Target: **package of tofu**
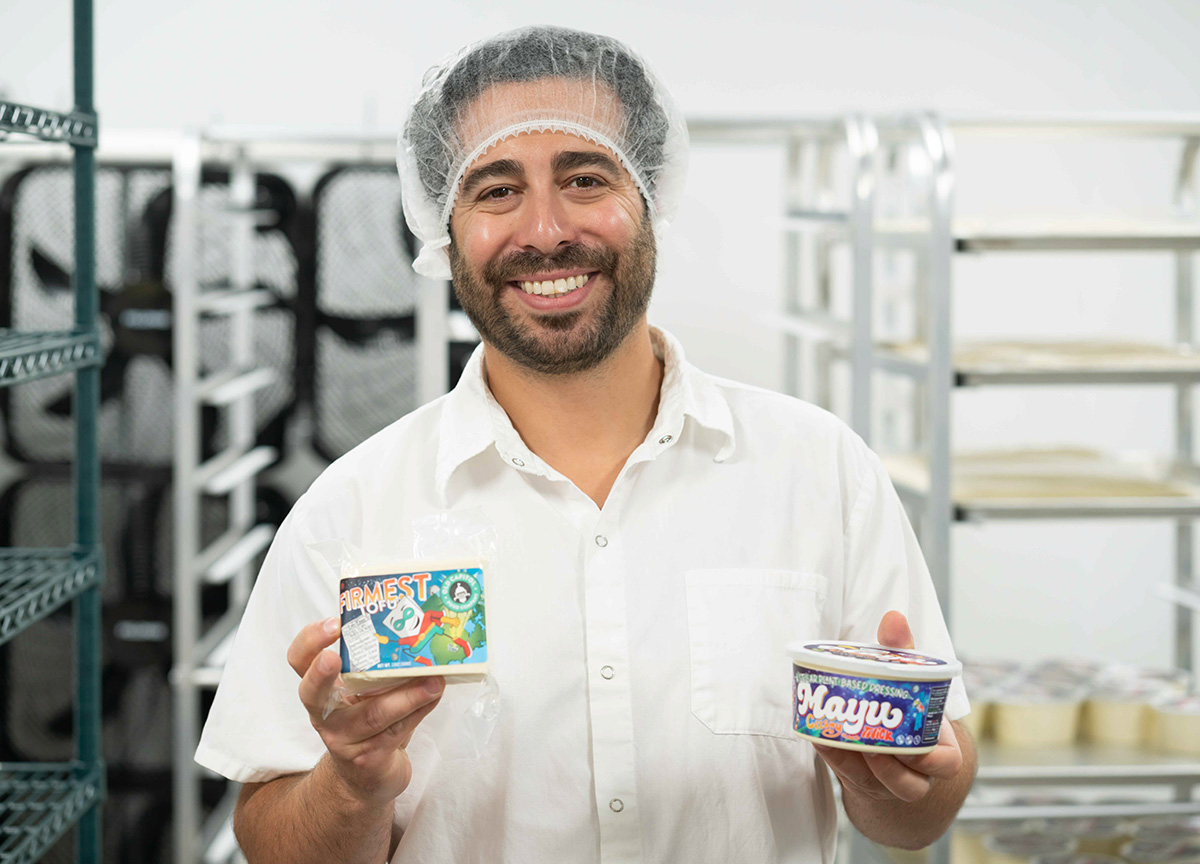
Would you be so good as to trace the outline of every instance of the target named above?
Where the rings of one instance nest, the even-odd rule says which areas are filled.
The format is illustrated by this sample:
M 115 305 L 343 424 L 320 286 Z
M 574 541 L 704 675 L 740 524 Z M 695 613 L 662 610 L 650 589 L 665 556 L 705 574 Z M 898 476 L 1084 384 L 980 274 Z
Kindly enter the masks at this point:
M 447 684 L 468 680 L 479 681 L 487 671 L 488 651 L 486 604 L 487 567 L 485 558 L 474 557 L 443 560 L 424 560 L 389 566 L 362 566 L 351 576 L 342 575 L 339 593 L 341 677 L 350 693 L 361 693 L 395 683 L 396 679 L 436 675 L 446 677 Z

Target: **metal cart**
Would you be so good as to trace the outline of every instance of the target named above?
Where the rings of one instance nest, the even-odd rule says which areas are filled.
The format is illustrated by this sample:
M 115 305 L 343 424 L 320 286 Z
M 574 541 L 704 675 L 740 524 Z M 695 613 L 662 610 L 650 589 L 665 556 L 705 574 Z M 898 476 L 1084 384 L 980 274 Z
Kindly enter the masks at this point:
M 1200 132 L 1199 119 L 1033 118 L 943 120 L 931 114 L 876 121 L 870 138 L 877 151 L 862 160 L 850 186 L 859 194 L 834 212 L 810 213 L 813 196 L 830 195 L 829 183 L 818 176 L 801 199 L 788 202 L 794 230 L 817 231 L 826 241 L 814 250 L 817 276 L 827 271 L 829 244 L 848 243 L 855 268 L 852 315 L 836 315 L 827 291 L 817 290 L 817 308 L 788 311 L 814 340 L 822 357 L 847 360 L 852 371 L 852 424 L 864 438 L 882 430 L 884 459 L 898 491 L 913 515 L 934 582 L 949 620 L 951 591 L 950 552 L 952 525 L 963 521 L 1132 518 L 1172 520 L 1175 524 L 1174 581 L 1158 591 L 1179 605 L 1172 634 L 1175 665 L 1193 668 L 1192 612 L 1200 603 L 1192 585 L 1193 521 L 1200 513 L 1200 488 L 1196 484 L 1192 389 L 1200 380 L 1200 363 L 1195 355 L 1193 254 L 1200 249 L 1194 171 Z M 1090 345 L 1052 341 L 956 345 L 952 332 L 952 258 L 963 253 L 994 255 L 1013 252 L 1161 252 L 1174 257 L 1175 317 L 1170 343 Z M 955 214 L 955 147 L 953 134 L 1036 137 L 1175 139 L 1182 143 L 1173 213 L 1150 219 L 962 219 Z M 1175 453 L 1155 461 L 1080 450 L 954 455 L 951 445 L 952 400 L 958 388 L 1015 385 L 1162 385 L 1175 396 Z M 1102 751 L 1084 747 L 1028 753 L 983 746 L 976 786 L 1156 786 L 1169 792 L 1170 801 L 1084 805 L 982 806 L 969 801 L 959 820 L 1018 820 L 1072 816 L 1123 816 L 1200 812 L 1194 793 L 1200 778 L 1200 760 L 1135 751 Z M 909 340 L 891 342 L 871 331 L 876 320 L 891 318 L 879 260 L 895 249 L 915 253 L 909 301 L 915 319 Z M 911 427 L 905 452 L 886 454 L 901 439 L 878 391 L 885 375 L 909 381 Z M 870 228 L 850 231 L 863 193 L 874 195 L 900 173 L 909 196 L 899 206 L 873 201 Z M 1057 467 L 1048 486 L 1021 494 L 995 492 L 1037 461 Z M 829 360 L 818 365 L 817 399 L 829 405 Z M 935 848 L 935 861 L 948 861 L 947 843 Z M 789 260 L 789 280 L 805 270 Z
M 391 177 L 395 140 L 389 137 L 298 135 L 278 131 L 223 129 L 183 137 L 175 154 L 173 231 L 176 239 L 174 369 L 176 387 L 174 532 L 175 536 L 174 690 L 175 696 L 174 791 L 175 861 L 223 863 L 239 855 L 230 821 L 240 787 L 231 783 L 215 808 L 204 807 L 200 784 L 210 774 L 194 762 L 202 718 L 203 694 L 216 689 L 252 585 L 255 563 L 273 539 L 274 527 L 255 522 L 253 498 L 256 478 L 278 460 L 276 448 L 256 443 L 253 419 L 254 393 L 271 382 L 275 373 L 254 356 L 253 317 L 275 301 L 271 293 L 256 285 L 253 256 L 255 227 L 265 216 L 255 201 L 256 176 L 266 167 L 327 165 L 352 166 L 366 172 L 383 165 Z M 419 404 L 447 390 L 448 284 L 418 280 L 416 312 L 409 329 L 415 329 L 415 397 Z M 218 220 L 233 236 L 229 284 L 209 285 L 202 280 L 201 247 L 203 220 Z M 198 354 L 202 319 L 221 315 L 230 319 L 228 368 L 201 371 Z M 321 451 L 312 392 L 304 393 L 288 434 L 303 444 L 304 457 L 320 468 L 333 455 Z M 218 407 L 228 417 L 226 450 L 203 459 L 198 438 L 201 405 Z M 231 164 L 229 206 L 216 211 L 205 205 L 199 192 L 205 163 Z M 200 503 L 204 494 L 230 497 L 228 530 L 202 549 Z M 199 592 L 215 583 L 229 586 L 227 608 L 217 621 L 204 621 Z M 311 391 L 312 345 L 297 344 L 298 351 L 310 351 L 306 360 L 297 356 L 302 390 Z M 310 286 L 302 284 L 300 317 L 313 315 Z M 302 281 L 311 277 L 302 263 L 296 278 Z M 299 328 L 306 334 L 312 329 L 310 321 Z

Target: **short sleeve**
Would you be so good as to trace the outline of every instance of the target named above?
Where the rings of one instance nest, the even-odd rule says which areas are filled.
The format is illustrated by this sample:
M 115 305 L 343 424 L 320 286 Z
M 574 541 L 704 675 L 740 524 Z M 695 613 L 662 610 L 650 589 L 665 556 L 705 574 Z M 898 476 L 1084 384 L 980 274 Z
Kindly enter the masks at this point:
M 307 554 L 303 498 L 284 521 L 271 544 L 243 615 L 195 756 L 196 762 L 238 782 L 264 782 L 283 775 L 310 770 L 325 752 L 325 746 L 312 725 L 298 695 L 299 678 L 287 663 L 286 652 L 297 632 L 308 623 L 337 613 L 336 577 L 322 573 Z
M 846 523 L 844 557 L 846 568 L 840 638 L 853 641 L 876 642 L 879 622 L 888 610 L 898 610 L 906 616 L 913 634 L 916 649 L 947 657 L 955 657 L 954 651 L 936 593 L 916 537 L 898 496 L 877 456 L 856 437 L 849 461 L 853 468 L 849 475 L 858 477 L 858 487 Z M 969 713 L 970 707 L 961 676 L 953 680 L 945 711 L 946 718 L 957 720 Z

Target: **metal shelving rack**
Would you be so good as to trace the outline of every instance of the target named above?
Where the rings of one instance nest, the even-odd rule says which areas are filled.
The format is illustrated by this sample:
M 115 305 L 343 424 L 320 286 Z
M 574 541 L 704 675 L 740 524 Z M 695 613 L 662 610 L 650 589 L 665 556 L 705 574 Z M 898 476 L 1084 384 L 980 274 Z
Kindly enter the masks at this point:
M 395 137 L 347 134 L 295 133 L 284 130 L 225 127 L 182 138 L 174 156 L 175 192 L 173 219 L 180 275 L 173 286 L 175 309 L 175 575 L 176 595 L 172 684 L 175 694 L 174 789 L 175 861 L 211 864 L 231 860 L 237 853 L 231 818 L 238 789 L 236 784 L 204 820 L 199 783 L 210 774 L 193 762 L 201 724 L 201 693 L 216 689 L 255 575 L 250 565 L 274 536 L 270 526 L 252 525 L 255 476 L 277 459 L 273 448 L 254 447 L 252 392 L 270 382 L 271 369 L 253 369 L 252 323 L 255 310 L 274 301 L 267 290 L 256 289 L 252 253 L 255 224 L 255 165 L 394 164 Z M 448 390 L 449 284 L 423 279 L 417 308 L 418 394 L 421 403 L 436 398 Z M 224 220 L 235 236 L 230 285 L 200 285 L 198 274 L 200 223 L 202 219 Z M 228 316 L 233 331 L 229 369 L 199 378 L 197 350 L 202 316 Z M 227 406 L 231 438 L 228 450 L 201 464 L 199 456 L 199 405 Z M 205 209 L 199 200 L 201 170 L 204 160 L 231 164 L 231 209 L 215 212 Z M 200 549 L 199 524 L 201 494 L 231 494 L 230 530 L 206 549 Z M 204 630 L 200 621 L 199 592 L 202 584 L 224 583 L 230 586 L 229 608 L 222 618 Z M 304 441 L 311 437 L 311 417 L 297 416 L 295 434 Z
M 1174 518 L 1176 523 L 1175 585 L 1187 589 L 1192 581 L 1192 520 L 1200 516 L 1200 491 L 1196 485 L 1192 388 L 1200 382 L 1200 360 L 1193 331 L 1194 287 L 1193 255 L 1200 249 L 1200 223 L 1197 219 L 1194 175 L 1200 120 L 1130 121 L 1109 118 L 1070 120 L 1034 119 L 945 121 L 928 116 L 886 124 L 881 134 L 895 148 L 917 140 L 931 168 L 927 176 L 925 214 L 919 219 L 877 219 L 874 236 L 877 247 L 914 249 L 926 260 L 923 295 L 917 299 L 918 340 L 928 346 L 906 351 L 873 343 L 868 352 L 850 351 L 853 365 L 907 377 L 918 383 L 924 405 L 917 422 L 919 459 L 893 460 L 896 488 L 916 509 L 930 568 L 946 609 L 950 594 L 949 553 L 951 525 L 958 520 L 1007 519 Z M 995 498 L 965 495 L 954 489 L 955 463 L 950 440 L 951 395 L 958 388 L 973 386 L 1036 385 L 1103 386 L 1113 383 L 1169 386 L 1175 394 L 1175 453 L 1168 459 L 1131 469 L 1131 476 L 1162 487 L 1162 494 L 1061 497 Z M 965 358 L 954 350 L 951 329 L 952 292 L 951 259 L 961 253 L 1157 251 L 1172 255 L 1175 263 L 1175 320 L 1172 345 L 1144 346 L 1117 360 L 1073 354 L 1061 346 L 1046 346 L 1039 357 L 1023 363 L 1013 358 Z M 961 219 L 954 214 L 954 129 L 961 134 L 1078 137 L 1176 138 L 1183 142 L 1175 199 L 1178 218 L 1135 220 L 1089 219 Z M 1181 610 L 1176 620 L 1174 658 L 1179 668 L 1193 668 L 1191 616 Z M 1095 453 L 1078 465 L 1110 473 L 1131 465 Z
M 0 549 L 0 645 L 70 601 L 73 607 L 75 652 L 75 760 L 65 764 L 0 763 L 0 863 L 13 864 L 36 861 L 71 825 L 76 825 L 77 861 L 101 861 L 100 805 L 105 798 L 105 775 L 100 746 L 100 586 L 103 576 L 99 540 L 99 456 L 98 452 L 99 370 L 104 358 L 98 330 L 98 294 L 95 282 L 95 152 L 98 123 L 93 100 L 93 25 L 91 0 L 75 0 L 73 9 L 75 109 L 63 114 L 0 101 L 0 142 L 11 136 L 71 144 L 74 152 L 75 188 L 75 318 L 73 330 L 55 333 L 19 333 L 0 330 L 0 386 L 13 386 L 44 376 L 74 373 L 76 380 L 74 407 L 76 457 L 73 468 L 75 499 L 75 545 L 65 549 Z
M 233 784 L 206 823 L 202 823 L 201 768 L 192 761 L 201 731 L 201 691 L 214 687 L 251 590 L 254 559 L 272 542 L 274 528 L 255 521 L 255 484 L 257 475 L 277 459 L 276 448 L 255 445 L 254 394 L 275 382 L 277 370 L 255 366 L 253 328 L 255 311 L 274 302 L 270 291 L 255 287 L 253 247 L 256 222 L 254 169 L 244 150 L 236 152 L 230 178 L 229 208 L 206 207 L 200 199 L 202 165 L 206 143 L 198 134 L 182 138 L 174 159 L 174 223 L 179 274 L 174 283 L 173 369 L 175 386 L 174 531 L 174 665 L 171 676 L 174 699 L 174 840 L 176 862 L 229 860 L 236 849 L 229 820 L 239 788 Z M 215 220 L 231 232 L 230 284 L 205 286 L 199 281 L 200 221 Z M 202 373 L 199 355 L 200 327 L 203 316 L 222 316 L 229 321 L 227 367 Z M 227 439 L 225 450 L 201 462 L 200 434 L 202 406 L 225 410 Z M 201 506 L 204 495 L 229 496 L 228 529 L 207 547 L 201 548 Z M 201 615 L 200 594 L 204 585 L 227 585 L 228 610 L 206 627 Z
M 927 115 L 888 121 L 848 120 L 841 140 L 811 138 L 790 143 L 785 211 L 785 312 L 774 323 L 789 339 L 787 390 L 800 396 L 799 345 L 806 340 L 814 346 L 814 380 L 806 395 L 831 408 L 833 360 L 850 363 L 850 421 L 868 441 L 878 420 L 874 379 L 881 372 L 912 380 L 915 453 L 885 459 L 899 493 L 911 508 L 934 582 L 949 620 L 951 531 L 955 522 L 1007 519 L 1165 518 L 1176 522 L 1175 581 L 1161 586 L 1158 593 L 1178 606 L 1173 636 L 1176 665 L 1193 668 L 1192 615 L 1200 606 L 1192 575 L 1193 521 L 1200 516 L 1200 472 L 1195 463 L 1192 388 L 1200 382 L 1200 360 L 1193 331 L 1194 291 L 1193 255 L 1200 247 L 1195 168 L 1200 141 L 1200 118 L 1130 121 L 1116 118 L 965 119 L 949 122 Z M 1134 495 L 998 498 L 958 489 L 950 436 L 951 404 L 954 390 L 968 386 L 1159 384 L 1175 392 L 1176 453 L 1154 463 L 1078 452 L 1070 454 L 1080 469 L 1107 470 L 1157 490 Z M 952 334 L 952 257 L 964 253 L 997 254 L 1010 251 L 1066 252 L 1153 251 L 1174 255 L 1176 322 L 1171 345 L 1116 345 L 1093 353 L 1069 342 L 955 349 Z M 950 129 L 966 134 L 1107 138 L 1169 138 L 1183 141 L 1175 198 L 1176 217 L 1147 220 L 968 220 L 954 216 L 954 141 Z M 1200 782 L 1200 761 L 1139 751 L 1117 752 L 1081 746 L 1032 754 L 982 746 L 977 786 L 1134 786 L 1167 788 L 1173 801 L 1057 807 L 995 806 L 969 801 L 960 815 L 961 821 L 1200 812 L 1194 789 Z M 878 318 L 889 319 L 875 252 L 896 249 L 916 251 L 915 342 L 886 344 L 873 332 Z M 916 146 L 924 157 L 916 215 L 882 216 L 877 191 L 902 164 L 904 148 Z M 849 246 L 853 271 L 849 314 L 835 312 L 830 273 L 831 250 L 839 243 Z M 849 194 L 836 188 L 828 150 L 838 146 L 849 149 Z M 817 150 L 817 159 L 806 166 L 799 157 L 805 148 Z M 934 849 L 934 861 L 948 861 L 948 843 Z M 811 277 L 809 302 L 801 302 L 804 275 Z

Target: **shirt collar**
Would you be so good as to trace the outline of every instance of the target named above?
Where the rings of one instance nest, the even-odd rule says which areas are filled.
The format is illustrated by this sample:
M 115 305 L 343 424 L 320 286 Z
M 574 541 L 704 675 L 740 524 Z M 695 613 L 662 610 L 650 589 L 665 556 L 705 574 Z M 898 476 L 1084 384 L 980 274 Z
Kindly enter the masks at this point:
M 450 481 L 455 471 L 468 461 L 491 448 L 520 469 L 546 474 L 551 470 L 526 447 L 487 385 L 483 361 L 483 348 L 481 344 L 471 355 L 458 384 L 447 397 L 440 424 L 435 478 L 439 495 L 446 501 Z M 682 347 L 672 335 L 652 326 L 650 332 L 654 352 L 664 363 L 664 376 L 656 421 L 643 447 L 654 446 L 660 450 L 678 440 L 683 431 L 685 418 L 691 418 L 696 424 L 718 434 L 711 440 L 715 461 L 722 462 L 733 453 L 735 444 L 732 414 L 724 395 L 707 375 L 686 361 Z

